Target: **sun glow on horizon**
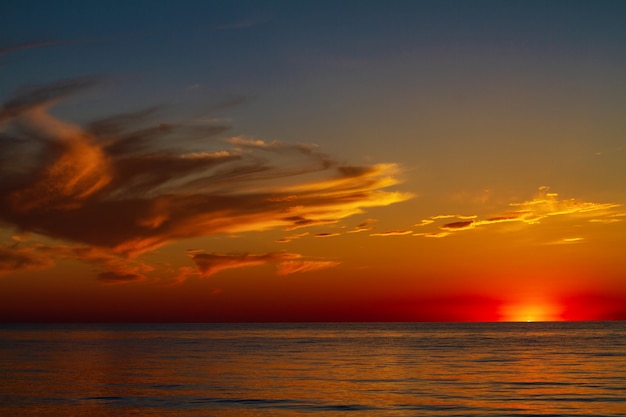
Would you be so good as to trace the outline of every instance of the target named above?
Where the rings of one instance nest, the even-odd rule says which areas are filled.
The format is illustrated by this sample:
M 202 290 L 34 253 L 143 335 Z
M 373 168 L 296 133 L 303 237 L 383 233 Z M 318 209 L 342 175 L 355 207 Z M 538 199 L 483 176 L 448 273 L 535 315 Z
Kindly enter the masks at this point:
M 558 321 L 562 321 L 562 310 L 557 304 L 542 300 L 533 300 L 533 301 L 513 303 L 505 305 L 502 309 L 500 321 L 507 322 L 535 322 Z

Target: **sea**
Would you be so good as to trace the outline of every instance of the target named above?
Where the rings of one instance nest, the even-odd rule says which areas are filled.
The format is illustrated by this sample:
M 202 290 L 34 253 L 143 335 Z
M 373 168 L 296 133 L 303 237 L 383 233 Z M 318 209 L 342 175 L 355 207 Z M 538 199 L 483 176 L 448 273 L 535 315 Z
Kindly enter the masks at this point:
M 82 417 L 125 416 L 227 417 L 278 416 L 588 416 L 626 416 L 626 322 L 480 323 L 159 324 L 96 324 L 0 325 L 0 416 Z

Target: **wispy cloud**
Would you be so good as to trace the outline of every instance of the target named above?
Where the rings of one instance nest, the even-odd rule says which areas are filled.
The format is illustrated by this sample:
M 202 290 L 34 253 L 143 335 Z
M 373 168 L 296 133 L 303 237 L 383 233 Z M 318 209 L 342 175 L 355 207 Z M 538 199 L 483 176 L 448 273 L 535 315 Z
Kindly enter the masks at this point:
M 54 262 L 48 257 L 44 256 L 35 249 L 37 248 L 27 247 L 21 247 L 16 244 L 10 245 L 0 245 L 0 274 L 4 274 L 14 272 L 25 270 L 35 270 L 48 268 L 54 265 Z
M 120 264 L 106 270 L 99 278 L 105 282 L 118 282 L 142 279 L 144 272 L 125 269 L 121 264 L 133 257 L 180 239 L 217 234 L 229 234 L 278 228 L 289 230 L 321 224 L 336 223 L 369 207 L 385 206 L 409 199 L 411 194 L 384 190 L 398 183 L 399 168 L 393 164 L 354 166 L 341 164 L 312 145 L 292 144 L 246 137 L 222 138 L 228 126 L 214 125 L 190 126 L 180 122 L 152 122 L 157 115 L 156 108 L 103 118 L 81 126 L 60 119 L 50 114 L 49 109 L 57 103 L 101 82 L 98 78 L 82 78 L 20 90 L 0 107 L 0 221 L 19 230 L 69 242 L 76 247 L 92 248 L 100 253 L 107 252 L 110 259 L 99 263 L 108 268 L 114 258 L 121 259 Z M 210 267 L 205 256 L 204 273 L 228 267 L 226 262 Z M 259 262 L 264 258 L 248 257 L 240 261 Z
M 202 252 L 200 253 L 193 253 L 191 256 L 198 269 L 198 274 L 204 277 L 208 277 L 225 270 L 239 268 L 270 264 L 276 265 L 278 275 L 286 275 L 297 273 L 308 272 L 333 267 L 340 264 L 336 261 L 309 260 L 304 258 L 299 254 L 282 252 L 278 253 L 252 254 L 245 253 L 239 254 L 226 254 L 206 253 Z M 185 269 L 185 276 L 190 276 L 194 273 Z
M 307 236 L 311 233 L 307 232 L 301 232 L 303 233 L 298 233 L 286 236 L 282 238 L 276 240 L 276 242 L 281 243 L 287 243 L 292 241 L 293 240 L 299 239 L 303 237 Z
M 542 186 L 535 197 L 531 200 L 509 204 L 510 210 L 498 215 L 482 219 L 475 215 L 436 215 L 420 221 L 416 226 L 423 227 L 432 225 L 437 227 L 439 231 L 416 233 L 412 236 L 435 237 L 445 237 L 457 232 L 503 223 L 514 223 L 537 224 L 550 217 L 581 217 L 590 216 L 595 217 L 589 222 L 607 222 L 622 221 L 619 217 L 622 213 L 614 213 L 615 209 L 621 206 L 620 204 L 587 202 L 574 199 L 560 199 L 557 193 L 550 192 L 549 187 Z M 577 242 L 582 238 L 574 238 L 570 241 L 564 240 L 560 243 Z M 444 222 L 440 221 L 451 219 L 457 220 Z
M 372 219 L 367 219 L 366 221 L 358 225 L 351 230 L 348 231 L 348 233 L 356 233 L 373 230 L 374 228 L 373 224 L 378 220 Z
M 287 275 L 295 273 L 300 273 L 313 271 L 330 268 L 337 266 L 341 263 L 340 262 L 334 261 L 325 261 L 303 260 L 293 260 L 291 261 L 285 261 L 278 264 L 278 275 Z
M 314 237 L 319 238 L 324 238 L 333 237 L 341 235 L 340 233 L 336 232 L 326 232 L 322 233 L 318 233 L 314 234 Z
M 387 231 L 378 233 L 373 233 L 369 235 L 371 236 L 399 236 L 408 235 L 413 233 L 413 231 L 409 230 L 389 230 L 391 231 Z
M 115 284 L 126 283 L 145 280 L 145 276 L 139 274 L 129 273 L 123 273 L 112 271 L 106 271 L 98 274 L 98 279 L 102 282 L 108 284 Z
M 53 46 L 61 44 L 63 42 L 55 41 L 42 41 L 38 42 L 32 42 L 16 44 L 4 47 L 0 47 L 0 57 L 5 55 L 23 50 Z
M 204 253 L 197 253 L 192 255 L 192 258 L 202 276 L 210 276 L 224 270 L 274 263 L 300 257 L 299 255 L 286 253 L 248 254 L 226 254 Z
M 100 248 L 81 245 L 65 245 L 61 244 L 54 246 L 28 241 L 28 239 L 18 239 L 13 245 L 0 245 L 0 273 L 6 273 L 24 270 L 46 269 L 55 265 L 54 259 L 78 260 L 93 265 L 102 271 L 97 274 L 97 278 L 104 283 L 124 283 L 134 281 L 142 281 L 147 279 L 145 274 L 153 270 L 153 267 L 136 259 L 129 259 L 104 248 Z

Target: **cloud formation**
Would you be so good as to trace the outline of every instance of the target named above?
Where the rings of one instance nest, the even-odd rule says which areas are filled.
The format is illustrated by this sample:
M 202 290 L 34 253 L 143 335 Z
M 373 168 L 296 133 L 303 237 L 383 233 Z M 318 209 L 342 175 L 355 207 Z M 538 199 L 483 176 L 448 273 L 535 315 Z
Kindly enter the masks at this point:
M 302 260 L 294 260 L 292 261 L 285 261 L 278 264 L 278 275 L 290 275 L 288 274 L 307 272 L 334 267 L 340 264 L 340 262 L 334 261 L 324 261 Z
M 244 137 L 221 138 L 228 126 L 216 124 L 188 125 L 181 123 L 154 122 L 156 108 L 106 117 L 81 126 L 54 117 L 49 111 L 54 105 L 103 81 L 96 78 L 82 78 L 20 90 L 0 108 L 0 222 L 18 230 L 61 240 L 77 247 L 108 253 L 109 260 L 100 260 L 104 266 L 116 257 L 128 259 L 177 240 L 215 234 L 244 232 L 279 228 L 290 230 L 314 225 L 336 223 L 369 207 L 384 206 L 408 199 L 411 194 L 384 190 L 398 183 L 399 168 L 392 164 L 353 166 L 341 164 L 312 145 L 290 144 Z M 105 283 L 142 279 L 142 273 L 118 266 L 99 275 Z M 199 257 L 197 265 L 205 274 L 228 267 L 222 258 L 211 259 Z M 248 257 L 239 261 L 260 262 L 263 258 Z M 13 256 L 21 253 L 24 262 L 28 263 L 26 252 L 13 252 Z
M 290 235 L 284 237 L 276 240 L 276 242 L 281 243 L 287 243 L 292 241 L 293 240 L 299 239 L 303 237 L 307 236 L 311 233 L 307 232 L 300 232 L 302 233 L 297 233 Z
M 306 260 L 299 254 L 280 252 L 282 253 L 250 254 L 220 254 L 199 252 L 201 253 L 192 253 L 191 257 L 198 269 L 198 273 L 204 277 L 211 276 L 221 271 L 231 269 L 261 265 L 270 264 L 277 264 L 277 275 L 287 275 L 300 272 L 306 272 L 338 266 L 340 262 L 332 261 Z M 188 276 L 192 273 L 186 269 L 185 274 Z
M 44 269 L 52 266 L 55 263 L 48 257 L 43 256 L 33 248 L 27 247 L 19 247 L 17 243 L 12 245 L 0 245 L 0 274 L 4 274 L 24 270 L 33 270 Z
M 340 236 L 341 234 L 337 232 L 324 232 L 322 233 L 316 233 L 314 236 L 314 237 L 319 238 L 323 238 Z
M 549 187 L 541 186 L 536 197 L 531 200 L 518 203 L 510 203 L 509 205 L 513 210 L 495 216 L 482 219 L 475 215 L 437 215 L 421 221 L 415 225 L 419 227 L 432 225 L 441 220 L 455 219 L 457 221 L 443 223 L 438 225 L 439 231 L 412 234 L 413 236 L 436 237 L 444 237 L 456 232 L 497 224 L 515 222 L 529 224 L 537 224 L 547 218 L 561 216 L 592 216 L 591 222 L 611 223 L 622 220 L 623 214 L 613 212 L 620 204 L 613 203 L 598 203 L 581 201 L 574 199 L 560 199 L 557 193 L 550 192 Z
M 371 236 L 399 236 L 408 235 L 414 233 L 410 230 L 389 230 L 391 231 L 387 231 L 378 233 L 373 233 L 369 235 Z
M 348 231 L 348 233 L 357 233 L 371 230 L 375 229 L 374 228 L 373 224 L 378 220 L 372 219 L 367 219 L 366 221 L 358 225 L 351 230 Z
M 15 243 L 8 245 L 0 245 L 0 274 L 20 271 L 45 269 L 54 266 L 56 259 L 77 260 L 93 265 L 101 271 L 96 277 L 102 282 L 107 284 L 124 283 L 135 281 L 143 281 L 147 279 L 145 274 L 153 270 L 153 267 L 136 259 L 129 259 L 106 249 L 86 246 L 60 244 L 53 246 L 30 242 L 26 239 L 14 237 Z

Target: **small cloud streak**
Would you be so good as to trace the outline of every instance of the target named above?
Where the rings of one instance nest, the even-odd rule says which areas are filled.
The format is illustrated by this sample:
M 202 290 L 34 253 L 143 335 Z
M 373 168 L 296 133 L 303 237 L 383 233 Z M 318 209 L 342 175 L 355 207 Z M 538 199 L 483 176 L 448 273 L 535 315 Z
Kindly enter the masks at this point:
M 598 218 L 590 219 L 589 222 L 596 223 L 613 223 L 622 222 L 626 216 L 626 212 L 619 212 L 621 213 L 617 213 L 603 217 L 604 218 Z
M 192 256 L 192 259 L 195 263 L 201 275 L 207 277 L 215 274 L 218 272 L 225 270 L 273 263 L 300 257 L 299 255 L 286 253 L 250 254 L 226 254 L 204 253 L 197 253 Z
M 413 231 L 409 230 L 393 230 L 389 231 L 371 234 L 368 236 L 383 236 L 381 237 L 388 236 L 399 236 L 408 235 L 413 233 Z
M 411 235 L 414 236 L 418 236 L 430 238 L 440 238 L 445 237 L 450 235 L 450 232 L 434 232 L 430 233 L 416 233 Z
M 292 241 L 309 235 L 311 233 L 307 232 L 301 232 L 303 233 L 298 233 L 283 237 L 284 238 L 278 239 L 277 238 L 276 242 L 281 243 L 287 243 Z
M 358 225 L 353 229 L 348 231 L 348 233 L 357 233 L 372 230 L 375 228 L 371 225 L 377 221 L 378 220 L 372 219 L 367 219 L 366 221 Z
M 180 239 L 274 229 L 291 230 L 316 225 L 337 223 L 368 208 L 385 206 L 410 199 L 412 194 L 385 190 L 399 183 L 400 170 L 394 163 L 363 166 L 346 165 L 319 151 L 315 145 L 294 144 L 243 137 L 220 138 L 229 126 L 150 122 L 156 115 L 156 108 L 106 117 L 81 126 L 57 118 L 48 111 L 56 104 L 103 81 L 96 78 L 81 78 L 19 90 L 0 109 L 0 222 L 17 230 L 64 241 L 74 246 L 57 251 L 54 255 L 97 263 L 106 269 L 98 278 L 105 283 L 141 280 L 144 272 L 129 270 L 124 265 L 127 260 Z M 5 247 L 3 269 L 40 268 L 51 264 L 29 255 L 25 249 L 8 251 Z M 228 263 L 224 258 L 197 258 L 205 275 L 243 263 L 261 262 L 265 259 L 252 256 Z M 304 235 L 292 235 L 287 241 Z
M 311 260 L 303 259 L 302 255 L 298 254 L 281 252 L 282 253 L 250 254 L 227 254 L 205 253 L 193 253 L 191 256 L 197 267 L 199 275 L 203 277 L 211 276 L 225 270 L 271 264 L 275 264 L 277 267 L 277 275 L 287 275 L 295 273 L 307 272 L 334 267 L 341 263 L 334 261 L 329 261 Z M 183 269 L 178 280 L 181 281 L 193 274 L 189 269 Z
M 299 261 L 301 260 L 295 261 L 285 261 L 278 264 L 278 275 L 289 275 L 294 273 L 298 273 L 307 272 L 330 268 L 334 267 L 340 264 L 340 262 L 334 261 L 305 261 L 307 260 Z
M 416 226 L 422 227 L 434 224 L 439 220 L 455 219 L 459 221 L 445 223 L 438 226 L 440 232 L 420 233 L 413 234 L 413 236 L 432 237 L 445 237 L 457 232 L 497 224 L 515 222 L 529 224 L 537 224 L 546 219 L 553 217 L 578 216 L 578 217 L 593 216 L 590 222 L 609 223 L 623 220 L 617 217 L 624 217 L 624 213 L 616 213 L 612 211 L 622 205 L 614 203 L 599 203 L 579 201 L 575 199 L 559 199 L 558 194 L 549 192 L 549 187 L 542 186 L 533 200 L 508 204 L 515 210 L 481 220 L 475 215 L 437 215 L 420 221 Z M 574 238 L 574 240 L 565 240 L 561 242 L 578 242 L 583 238 Z
M 449 229 L 460 230 L 465 229 L 472 228 L 475 223 L 472 219 L 467 221 L 461 221 L 449 223 L 445 224 L 440 227 L 443 229 Z
M 123 273 L 112 271 L 106 271 L 98 274 L 98 280 L 106 284 L 119 284 L 132 282 L 141 281 L 145 280 L 145 276 L 139 274 L 127 273 Z
M 340 233 L 334 232 L 327 232 L 325 233 L 318 233 L 313 236 L 316 238 L 322 238 L 335 237 L 340 235 Z

